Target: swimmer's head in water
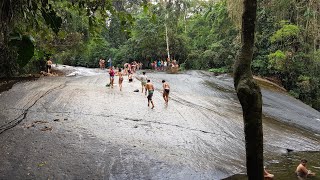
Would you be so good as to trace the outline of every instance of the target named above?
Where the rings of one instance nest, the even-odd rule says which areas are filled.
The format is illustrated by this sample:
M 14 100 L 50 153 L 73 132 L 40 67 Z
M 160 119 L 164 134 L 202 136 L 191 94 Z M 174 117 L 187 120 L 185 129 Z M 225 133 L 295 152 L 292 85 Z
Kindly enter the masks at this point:
M 148 79 L 147 82 L 150 82 L 150 79 Z
M 143 75 L 147 74 L 145 73 L 147 72 L 143 72 Z
M 164 81 L 166 80 L 162 80 L 162 83 L 166 82 Z

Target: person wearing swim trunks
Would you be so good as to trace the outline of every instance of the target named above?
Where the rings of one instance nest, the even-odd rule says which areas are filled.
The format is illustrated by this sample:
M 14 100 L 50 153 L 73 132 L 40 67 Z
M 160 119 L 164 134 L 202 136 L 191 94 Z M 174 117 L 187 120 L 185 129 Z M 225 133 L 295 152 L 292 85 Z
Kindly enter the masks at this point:
M 133 73 L 131 72 L 129 72 L 129 76 L 128 77 L 129 83 L 133 82 Z
M 51 73 L 52 62 L 50 58 L 49 58 L 47 62 L 46 61 L 47 71 L 49 73 Z
M 123 78 L 122 69 L 120 68 L 118 72 L 119 80 L 119 86 L 121 92 L 122 90 L 122 86 Z
M 307 177 L 311 176 L 315 176 L 315 173 L 312 172 L 306 168 L 306 166 L 307 160 L 303 159 L 302 159 L 300 163 L 297 167 L 295 172 L 299 180 L 303 180 L 307 179 Z
M 150 79 L 148 79 L 146 85 L 145 84 L 145 89 L 146 93 L 148 90 L 148 97 L 147 95 L 148 103 L 148 108 L 150 105 L 150 101 L 152 105 L 151 109 L 152 109 L 154 108 L 154 104 L 152 98 L 154 91 L 154 87 L 152 83 L 151 84 Z
M 114 78 L 115 73 L 113 69 L 113 67 L 110 67 L 109 73 L 110 77 L 110 84 L 111 88 L 113 88 Z
M 163 97 L 164 99 L 166 104 L 168 104 L 169 97 L 170 87 L 168 83 L 164 80 L 162 80 L 163 86 Z
M 100 58 L 99 62 L 99 66 L 101 70 L 102 68 L 102 58 Z
M 147 79 L 146 72 L 143 72 L 142 76 L 140 77 L 142 88 L 142 94 L 143 92 L 143 91 L 147 82 Z M 145 95 L 147 93 L 145 90 Z
M 103 59 L 101 59 L 101 69 L 104 70 L 105 68 L 105 60 Z

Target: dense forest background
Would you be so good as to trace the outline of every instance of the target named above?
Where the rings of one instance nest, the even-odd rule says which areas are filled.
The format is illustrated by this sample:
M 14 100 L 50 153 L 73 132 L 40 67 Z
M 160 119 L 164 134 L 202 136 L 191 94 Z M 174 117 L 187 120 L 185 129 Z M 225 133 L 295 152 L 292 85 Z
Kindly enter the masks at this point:
M 189 0 L 162 0 L 158 1 L 136 0 L 98 0 L 94 1 L 88 0 L 5 0 L 0 3 L 1 28 L 0 33 L 0 76 L 7 77 L 32 72 L 39 72 L 44 66 L 46 58 L 51 57 L 55 63 L 59 63 L 76 66 L 98 67 L 99 58 L 112 59 L 114 65 L 121 66 L 126 62 L 141 61 L 147 69 L 152 60 L 167 59 L 166 29 L 168 38 L 171 58 L 178 61 L 182 70 L 187 69 L 200 69 L 220 73 L 227 73 L 232 72 L 234 62 L 238 55 L 241 43 L 240 30 L 241 26 L 242 0 L 219 0 L 211 1 Z M 255 75 L 259 75 L 279 82 L 295 97 L 300 99 L 320 111 L 320 5 L 319 0 L 258 0 L 256 38 L 252 68 Z

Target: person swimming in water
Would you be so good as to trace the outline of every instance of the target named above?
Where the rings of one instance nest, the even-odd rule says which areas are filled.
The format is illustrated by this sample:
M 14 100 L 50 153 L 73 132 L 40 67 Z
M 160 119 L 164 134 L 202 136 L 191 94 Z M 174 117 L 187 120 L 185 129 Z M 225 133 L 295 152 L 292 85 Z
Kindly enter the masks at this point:
M 302 159 L 300 163 L 297 167 L 295 172 L 299 180 L 304 180 L 308 177 L 313 176 L 315 176 L 315 173 L 312 172 L 306 168 L 307 161 L 306 159 Z

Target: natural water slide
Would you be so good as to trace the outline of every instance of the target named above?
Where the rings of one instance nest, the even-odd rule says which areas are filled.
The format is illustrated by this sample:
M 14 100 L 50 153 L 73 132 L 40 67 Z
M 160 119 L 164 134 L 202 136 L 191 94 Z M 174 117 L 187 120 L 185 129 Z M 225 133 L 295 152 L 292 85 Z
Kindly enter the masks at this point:
M 135 79 L 133 83 L 129 83 L 126 77 L 123 83 L 123 91 L 119 91 L 117 83 L 113 89 L 105 86 L 109 81 L 108 73 L 102 70 L 59 66 L 60 70 L 66 67 L 71 75 L 67 77 L 44 77 L 34 81 L 17 83 L 12 89 L 1 93 L 0 98 L 0 174 L 0 179 L 222 179 L 245 171 L 245 156 L 242 111 L 233 88 L 233 79 L 228 75 L 215 76 L 210 73 L 202 71 L 191 71 L 175 74 L 147 71 L 147 75 L 157 88 L 154 94 L 155 109 L 148 108 L 146 96 L 141 91 L 141 83 Z M 264 156 L 269 167 L 279 167 L 277 173 L 285 177 L 284 170 L 293 175 L 294 169 L 289 169 L 282 161 L 290 159 L 296 164 L 296 153 L 300 152 L 307 153 L 311 167 L 315 172 L 319 171 L 320 130 L 320 113 L 290 96 L 272 85 L 262 85 L 263 102 Z M 169 105 L 165 106 L 161 91 L 161 79 L 167 80 L 171 87 Z M 137 88 L 141 92 L 134 92 Z M 119 82 L 116 76 L 115 83 Z

